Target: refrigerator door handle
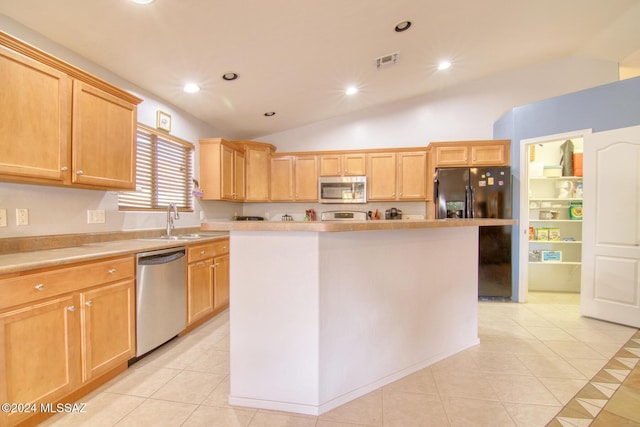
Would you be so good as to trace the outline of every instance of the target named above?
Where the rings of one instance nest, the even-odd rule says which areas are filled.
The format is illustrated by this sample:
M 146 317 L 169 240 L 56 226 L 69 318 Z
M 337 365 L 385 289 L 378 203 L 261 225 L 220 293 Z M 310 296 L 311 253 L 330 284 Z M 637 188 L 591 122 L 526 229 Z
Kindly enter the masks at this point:
M 475 209 L 475 190 L 473 186 L 471 186 L 470 189 L 470 216 L 468 217 L 473 218 L 475 218 L 476 214 Z
M 434 180 L 434 201 L 436 201 L 438 200 L 439 192 L 438 185 L 439 187 L 439 181 L 436 177 Z
M 464 218 L 470 218 L 471 211 L 470 204 L 470 188 L 469 186 L 465 186 L 465 197 L 464 204 L 465 208 L 464 213 Z

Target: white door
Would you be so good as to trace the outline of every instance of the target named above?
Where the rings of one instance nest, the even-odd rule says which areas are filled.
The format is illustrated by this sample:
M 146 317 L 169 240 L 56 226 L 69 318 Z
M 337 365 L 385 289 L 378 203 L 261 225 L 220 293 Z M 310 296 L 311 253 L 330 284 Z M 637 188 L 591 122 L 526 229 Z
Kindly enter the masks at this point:
M 583 266 L 581 288 L 581 309 L 583 315 L 640 328 L 640 126 L 585 135 L 584 145 Z

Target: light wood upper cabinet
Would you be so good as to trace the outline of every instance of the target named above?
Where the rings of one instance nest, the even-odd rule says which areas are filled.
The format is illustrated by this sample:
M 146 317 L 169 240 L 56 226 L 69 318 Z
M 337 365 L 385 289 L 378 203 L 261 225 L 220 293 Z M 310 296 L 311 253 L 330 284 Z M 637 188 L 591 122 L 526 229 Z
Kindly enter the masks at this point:
M 68 175 L 63 169 L 70 170 L 69 143 L 72 81 L 65 73 L 18 54 L 0 45 L 0 76 L 2 76 L 2 96 L 0 96 L 0 107 L 3 123 L 0 127 L 0 177 L 15 178 L 21 177 L 40 179 L 62 184 Z
M 273 155 L 271 159 L 271 201 L 310 201 L 317 202 L 318 198 L 317 189 L 317 161 L 316 156 Z
M 427 170 L 427 151 L 417 151 L 415 152 L 401 152 L 397 153 L 398 161 L 397 165 L 398 169 L 398 179 L 397 200 L 424 200 L 428 199 Z
M 135 190 L 136 148 L 135 142 L 137 121 L 136 116 L 136 105 L 125 101 L 80 81 L 74 81 L 73 90 L 72 177 L 73 183 L 84 184 L 99 187 Z
M 294 164 L 295 160 L 294 156 L 273 156 L 271 159 L 270 195 L 271 201 L 294 201 Z
M 430 144 L 431 151 L 434 158 L 433 163 L 434 167 L 454 167 L 477 166 L 509 166 L 510 157 L 510 140 L 489 140 L 487 141 L 466 141 L 438 142 Z
M 318 156 L 319 162 L 319 176 L 362 176 L 366 175 L 366 157 L 365 153 L 332 153 Z
M 452 145 L 450 146 L 439 146 L 433 147 L 434 158 L 435 158 L 434 162 L 436 166 L 440 167 L 453 166 L 465 166 L 469 165 L 469 149 L 468 145 Z
M 509 146 L 504 144 L 498 144 L 494 145 L 471 145 L 471 166 L 484 166 L 507 165 L 509 164 Z
M 204 193 L 202 200 L 218 200 L 243 201 L 245 194 L 245 160 L 244 149 L 238 145 L 220 138 L 199 140 L 200 156 L 200 185 Z
M 404 151 L 371 153 L 367 154 L 368 182 L 368 200 L 375 201 L 396 201 L 427 200 L 429 196 L 427 178 L 427 166 L 428 154 L 426 150 L 418 151 Z
M 389 152 L 387 153 L 373 153 L 367 154 L 367 199 L 371 201 L 396 200 L 397 179 L 396 164 L 396 152 Z
M 0 180 L 53 185 L 71 185 L 82 188 L 128 190 L 135 188 L 136 112 L 140 99 L 65 62 L 5 34 L 0 31 L 0 74 L 2 78 L 3 95 L 0 99 L 0 109 L 3 113 L 3 124 L 0 128 Z
M 245 197 L 245 201 L 250 202 L 265 202 L 269 200 L 269 193 L 271 154 L 276 148 L 269 144 L 244 143 L 245 153 L 245 179 L 246 181 L 245 186 L 246 192 Z
M 308 156 L 297 156 L 295 159 L 295 201 L 303 201 L 318 202 L 318 186 L 317 179 L 318 175 L 317 168 L 317 160 L 316 156 L 306 155 Z

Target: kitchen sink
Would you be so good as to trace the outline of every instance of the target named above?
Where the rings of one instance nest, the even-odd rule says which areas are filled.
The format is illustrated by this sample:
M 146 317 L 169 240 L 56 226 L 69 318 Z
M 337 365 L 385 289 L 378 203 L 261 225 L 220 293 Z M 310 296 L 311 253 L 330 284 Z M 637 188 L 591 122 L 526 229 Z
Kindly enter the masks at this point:
M 200 238 L 213 237 L 219 235 L 218 233 L 206 234 L 199 234 L 196 233 L 192 234 L 185 234 L 166 236 L 162 236 L 137 239 L 139 240 L 156 241 L 184 241 L 200 239 Z

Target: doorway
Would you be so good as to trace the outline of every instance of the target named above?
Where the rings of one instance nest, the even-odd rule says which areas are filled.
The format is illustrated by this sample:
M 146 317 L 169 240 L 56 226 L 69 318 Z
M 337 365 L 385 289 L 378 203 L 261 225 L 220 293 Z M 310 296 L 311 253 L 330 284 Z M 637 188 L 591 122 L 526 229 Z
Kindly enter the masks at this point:
M 582 174 L 577 164 L 574 172 L 563 170 L 560 159 L 570 150 L 577 154 L 581 153 L 584 134 L 590 134 L 592 130 L 580 130 L 572 132 L 545 136 L 520 141 L 520 223 L 522 232 L 519 241 L 519 253 L 518 302 L 528 302 L 530 292 L 536 292 L 536 297 L 541 294 L 565 293 L 579 295 L 581 282 L 582 222 L 581 215 L 582 193 Z

